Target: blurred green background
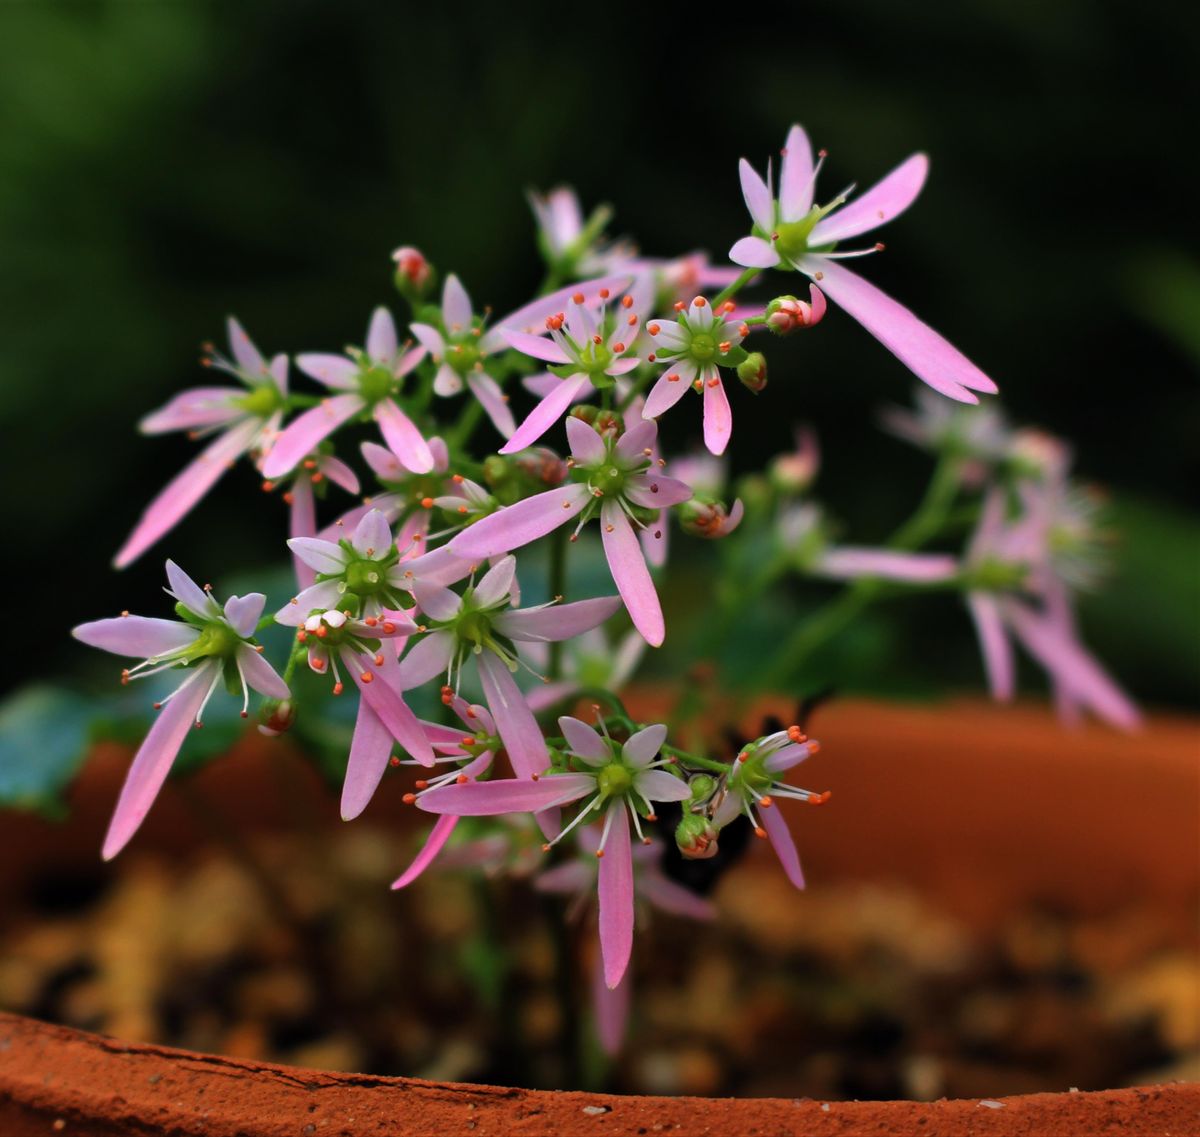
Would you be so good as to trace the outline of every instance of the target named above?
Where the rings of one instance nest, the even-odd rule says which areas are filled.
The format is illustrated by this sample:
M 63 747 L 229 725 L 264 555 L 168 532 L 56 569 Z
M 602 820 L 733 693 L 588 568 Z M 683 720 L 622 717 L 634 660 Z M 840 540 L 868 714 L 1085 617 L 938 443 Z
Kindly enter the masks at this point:
M 278 559 L 284 523 L 279 502 L 262 498 L 248 466 L 228 476 L 204 506 L 133 570 L 116 575 L 108 560 L 150 497 L 192 452 L 180 438 L 138 439 L 136 419 L 202 375 L 196 351 L 235 312 L 265 351 L 335 350 L 362 337 L 370 307 L 391 300 L 388 252 L 401 243 L 419 244 L 441 268 L 458 270 L 475 298 L 503 310 L 525 299 L 540 278 L 523 190 L 570 180 L 588 204 L 611 201 L 622 232 L 656 255 L 707 247 L 718 259 L 747 226 L 735 171 L 739 155 L 761 163 L 797 119 L 830 154 L 823 187 L 870 183 L 915 149 L 931 152 L 932 178 L 916 207 L 887 231 L 888 251 L 865 270 L 996 377 L 1012 415 L 1073 438 L 1081 474 L 1110 488 L 1118 543 L 1110 589 L 1084 604 L 1084 634 L 1132 692 L 1152 705 L 1183 705 L 1196 694 L 1199 538 L 1193 505 L 1200 420 L 1200 269 L 1195 258 L 1194 185 L 1183 169 L 1194 116 L 1195 27 L 1172 9 L 1078 0 L 1036 3 L 784 5 L 713 19 L 685 9 L 629 18 L 603 6 L 483 14 L 462 8 L 295 0 L 251 4 L 117 0 L 76 3 L 9 0 L 0 6 L 0 376 L 10 597 L 37 598 L 39 637 L 21 648 L 21 680 L 95 665 L 66 639 L 70 625 L 127 607 L 152 612 L 166 554 L 203 579 Z M 859 541 L 882 538 L 919 496 L 928 461 L 874 429 L 879 407 L 910 397 L 911 376 L 851 320 L 834 311 L 820 330 L 772 351 L 772 384 L 759 399 L 735 392 L 734 466 L 748 470 L 788 443 L 795 418 L 817 424 L 826 455 L 819 491 Z M 884 610 L 844 645 L 858 688 L 882 692 L 983 684 L 970 628 L 955 602 L 931 597 Z M 682 442 L 695 423 L 671 424 Z

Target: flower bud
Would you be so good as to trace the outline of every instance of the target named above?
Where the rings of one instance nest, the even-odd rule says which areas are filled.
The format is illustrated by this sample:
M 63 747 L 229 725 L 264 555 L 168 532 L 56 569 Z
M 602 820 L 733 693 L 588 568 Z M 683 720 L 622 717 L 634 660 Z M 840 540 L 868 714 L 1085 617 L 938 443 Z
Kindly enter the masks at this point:
M 570 416 L 576 418 L 589 424 L 599 433 L 611 438 L 618 438 L 623 432 L 623 423 L 621 418 L 616 412 L 599 408 L 588 404 L 582 404 L 571 409 Z
M 433 283 L 434 270 L 425 257 L 418 249 L 408 246 L 402 246 L 393 251 L 392 258 L 396 265 L 395 282 L 397 289 L 410 301 L 415 302 L 427 294 Z
M 820 456 L 815 434 L 810 428 L 804 427 L 796 431 L 796 447 L 794 451 L 778 455 L 767 468 L 771 485 L 782 493 L 791 496 L 801 494 L 808 490 L 817 475 Z
M 684 531 L 689 534 L 707 539 L 716 539 L 726 536 L 740 525 L 744 510 L 740 500 L 735 501 L 732 509 L 727 511 L 723 503 L 716 501 L 707 501 L 692 499 L 679 507 L 677 516 Z
M 810 302 L 801 300 L 791 295 L 778 296 L 768 304 L 766 311 L 766 327 L 776 335 L 788 335 L 803 328 L 813 327 L 823 318 L 826 307 L 824 295 L 815 285 L 810 285 Z
M 566 480 L 568 469 L 563 459 L 552 450 L 542 447 L 536 447 L 518 454 L 514 459 L 517 469 L 535 481 L 548 488 L 554 488 L 560 485 Z
M 682 856 L 688 859 L 709 859 L 718 852 L 718 832 L 709 819 L 702 814 L 690 813 L 685 815 L 676 828 L 675 835 L 676 844 Z
M 761 392 L 767 384 L 767 365 L 765 356 L 759 352 L 752 352 L 737 368 L 737 374 L 742 383 L 750 390 L 756 393 Z
M 512 477 L 512 471 L 508 459 L 498 454 L 492 454 L 484 460 L 482 468 L 483 480 L 488 487 L 495 490 L 505 485 Z
M 692 776 L 688 782 L 691 793 L 690 801 L 694 804 L 702 804 L 712 797 L 717 787 L 717 780 L 710 775 L 701 773 Z
M 269 699 L 260 707 L 258 729 L 261 734 L 272 737 L 278 736 L 289 730 L 295 721 L 297 710 L 295 703 L 290 699 Z

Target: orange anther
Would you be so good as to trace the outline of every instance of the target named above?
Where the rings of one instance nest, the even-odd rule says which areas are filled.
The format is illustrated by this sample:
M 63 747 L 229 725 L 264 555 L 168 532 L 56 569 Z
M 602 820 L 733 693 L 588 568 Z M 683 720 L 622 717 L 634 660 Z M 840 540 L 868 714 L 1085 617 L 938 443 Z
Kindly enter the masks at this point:
M 661 330 L 659 323 L 651 323 L 647 325 L 647 330 L 651 336 L 657 336 Z
M 633 298 L 629 295 L 624 295 L 621 301 L 622 306 L 627 309 L 633 306 Z
M 374 678 L 373 672 L 363 670 L 360 676 L 361 681 L 365 684 L 372 682 Z
M 573 302 L 580 305 L 584 303 L 585 298 L 583 292 L 576 292 L 572 297 Z

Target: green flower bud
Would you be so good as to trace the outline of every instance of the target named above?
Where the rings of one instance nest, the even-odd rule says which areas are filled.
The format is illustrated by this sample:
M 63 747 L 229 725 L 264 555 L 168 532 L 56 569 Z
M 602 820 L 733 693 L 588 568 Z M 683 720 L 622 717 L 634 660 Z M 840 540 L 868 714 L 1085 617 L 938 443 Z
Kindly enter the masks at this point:
M 264 735 L 274 737 L 282 734 L 291 728 L 295 720 L 297 712 L 296 704 L 290 699 L 269 699 L 260 707 L 258 730 Z
M 740 380 L 748 389 L 756 393 L 761 392 L 767 384 L 767 365 L 765 356 L 759 352 L 752 352 L 737 368 L 737 373 Z
M 691 791 L 691 802 L 695 804 L 702 804 L 712 797 L 717 787 L 717 780 L 708 774 L 696 774 L 689 779 L 689 787 Z
M 685 814 L 675 831 L 675 840 L 681 854 L 687 859 L 706 859 L 715 855 L 718 850 L 718 833 L 708 818 L 698 813 Z

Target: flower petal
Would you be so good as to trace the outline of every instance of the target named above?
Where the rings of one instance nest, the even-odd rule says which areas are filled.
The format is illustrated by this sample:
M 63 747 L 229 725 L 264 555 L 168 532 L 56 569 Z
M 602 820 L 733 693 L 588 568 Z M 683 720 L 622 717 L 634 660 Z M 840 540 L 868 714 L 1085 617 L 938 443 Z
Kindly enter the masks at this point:
M 557 386 L 537 404 L 499 452 L 503 454 L 515 453 L 532 445 L 556 423 L 579 396 L 585 385 L 591 385 L 586 374 L 578 373 L 558 382 Z
M 667 367 L 647 396 L 643 412 L 645 419 L 652 420 L 663 414 L 680 401 L 690 388 L 690 376 L 694 369 L 692 365 L 685 363 Z
M 604 461 L 607 455 L 607 448 L 602 437 L 592 425 L 580 419 L 568 417 L 565 423 L 566 432 L 572 455 L 578 464 L 585 466 L 592 466 Z
M 305 589 L 275 613 L 275 621 L 283 626 L 296 627 L 302 624 L 313 610 L 318 609 L 324 610 L 336 605 L 341 596 L 340 581 L 332 580 L 319 583 Z
M 434 765 L 434 754 L 417 718 L 391 683 L 398 683 L 397 668 L 394 663 L 385 663 L 368 670 L 364 667 L 362 657 L 344 647 L 340 653 L 341 660 L 350 672 L 362 695 L 392 735 L 410 755 L 422 765 L 430 766 Z M 370 682 L 364 679 L 365 673 L 372 676 Z
M 822 575 L 845 579 L 852 579 L 868 576 L 915 583 L 934 583 L 954 578 L 960 569 L 957 558 L 951 555 L 922 553 L 847 546 L 828 550 L 815 567 L 815 571 Z
M 445 280 L 442 297 L 442 311 L 443 321 L 450 334 L 467 330 L 472 323 L 473 313 L 470 297 L 456 275 L 451 273 Z
M 437 676 L 446 674 L 453 654 L 455 641 L 453 633 L 446 631 L 436 631 L 427 635 L 411 647 L 400 663 L 400 686 L 404 691 L 422 686 Z
M 249 644 L 241 644 L 237 649 L 237 659 L 247 684 L 256 691 L 270 698 L 285 699 L 291 695 L 288 686 L 262 654 Z
M 801 220 L 808 212 L 812 204 L 814 185 L 814 169 L 811 145 L 803 128 L 794 124 L 788 133 L 783 154 L 780 174 L 779 195 L 780 218 L 785 223 Z
M 508 329 L 503 329 L 503 335 L 509 346 L 524 354 L 540 360 L 560 365 L 570 363 L 570 358 L 564 349 L 555 341 L 546 337 Z
M 345 394 L 332 397 L 307 410 L 290 423 L 274 442 L 266 457 L 263 467 L 263 476 L 269 479 L 276 479 L 288 473 L 313 451 L 324 439 L 350 418 L 364 409 L 364 400 L 357 394 Z
M 251 593 L 244 596 L 231 596 L 224 605 L 223 614 L 226 621 L 240 637 L 245 638 L 252 637 L 265 605 L 266 597 L 261 593 Z
M 516 567 L 516 557 L 505 556 L 489 569 L 474 589 L 473 602 L 477 607 L 492 608 L 506 601 L 512 591 Z
M 652 509 L 661 509 L 690 500 L 694 496 L 692 489 L 682 481 L 663 475 L 648 473 L 630 478 L 626 483 L 625 496 L 638 505 Z
M 372 509 L 365 514 L 356 527 L 351 542 L 354 549 L 363 557 L 379 558 L 385 555 L 392 547 L 392 537 L 390 527 L 384 514 L 377 509 Z M 342 559 L 344 565 L 346 559 L 343 552 Z
M 165 565 L 169 586 L 169 593 L 192 612 L 201 618 L 210 619 L 221 615 L 220 609 L 210 593 L 201 588 L 173 560 L 168 560 Z
M 236 318 L 230 316 L 227 320 L 227 333 L 232 353 L 239 369 L 251 377 L 264 376 L 267 371 L 265 360 Z
M 417 798 L 416 806 L 428 812 L 458 816 L 494 816 L 511 813 L 538 812 L 578 800 L 595 788 L 595 778 L 584 774 L 552 774 L 535 781 L 523 778 L 453 784 L 432 789 Z
M 506 343 L 504 332 L 508 329 L 535 335 L 543 331 L 546 318 L 566 310 L 575 294 L 584 293 L 586 304 L 599 305 L 601 291 L 606 290 L 615 295 L 631 283 L 629 272 L 601 277 L 570 285 L 535 300 L 506 316 L 499 318 L 491 329 L 481 337 L 480 349 L 487 354 L 503 349 Z
M 151 502 L 114 559 L 115 568 L 124 568 L 134 561 L 178 523 L 252 444 L 260 428 L 259 420 L 253 419 L 235 426 L 218 437 L 173 479 Z
M 1015 692 L 1015 667 L 1012 649 L 996 599 L 988 593 L 973 591 L 966 596 L 969 609 L 976 628 L 986 673 L 993 698 L 1002 702 L 1011 701 Z
M 489 375 L 483 372 L 471 372 L 467 378 L 467 385 L 480 403 L 498 432 L 507 440 L 515 433 L 516 425 L 507 400 L 497 382 Z
M 746 206 L 757 227 L 765 233 L 771 233 L 775 225 L 775 212 L 773 196 L 769 186 L 745 158 L 739 160 L 739 177 Z
M 429 473 L 434 467 L 434 457 L 427 442 L 415 425 L 391 398 L 380 400 L 373 410 L 373 415 L 389 447 L 407 470 L 417 474 Z
M 426 870 L 449 839 L 458 823 L 459 817 L 452 815 L 438 817 L 422 848 L 408 867 L 390 886 L 394 891 L 403 888 L 415 881 Z
M 611 1057 L 619 1053 L 627 1029 L 633 985 L 632 979 L 627 977 L 610 989 L 606 983 L 602 956 L 597 958 L 591 966 L 593 1008 L 596 1020 L 596 1036 L 604 1052 Z
M 609 500 L 604 503 L 601 514 L 602 543 L 616 586 L 636 628 L 652 646 L 660 646 L 665 638 L 665 628 L 661 608 L 654 585 L 644 560 L 639 542 L 628 519 L 617 502 Z
M 390 367 L 398 351 L 398 340 L 395 322 L 390 312 L 386 307 L 380 306 L 374 312 L 371 319 L 365 346 L 367 354 L 374 360 Z
M 195 669 L 162 708 L 135 756 L 121 791 L 102 849 L 102 857 L 107 861 L 117 855 L 135 833 L 151 807 L 205 698 L 220 665 L 213 661 Z
M 571 639 L 597 627 L 614 614 L 621 606 L 621 598 L 613 596 L 590 599 L 532 610 L 515 610 L 504 612 L 494 619 L 493 625 L 497 631 L 511 639 L 520 642 L 551 642 Z
M 469 526 L 452 540 L 447 547 L 456 556 L 465 558 L 486 557 L 502 554 L 523 546 L 547 534 L 577 515 L 593 497 L 585 485 L 571 483 L 531 497 L 483 518 Z
M 341 574 L 346 568 L 347 559 L 344 550 L 335 543 L 315 537 L 295 537 L 288 540 L 287 545 L 294 554 L 318 572 L 326 574 Z
M 420 344 L 426 348 L 434 357 L 444 356 L 446 347 L 445 341 L 440 331 L 430 325 L 421 323 L 414 323 L 410 325 L 410 329 Z
M 641 770 L 634 778 L 634 788 L 650 802 L 670 802 L 687 800 L 691 794 L 689 786 L 681 779 L 675 777 L 661 769 Z
M 710 920 L 716 917 L 716 908 L 712 903 L 656 871 L 644 870 L 637 882 L 638 893 L 657 909 L 672 915 L 698 920 Z
M 652 451 L 656 445 L 658 428 L 656 423 L 645 420 L 639 421 L 635 420 L 618 441 L 615 449 L 617 454 L 624 460 L 642 462 L 647 456 L 646 451 Z
M 768 268 L 780 264 L 781 259 L 774 245 L 767 240 L 756 236 L 748 236 L 738 240 L 729 250 L 729 259 L 735 263 L 747 267 Z
M 561 716 L 558 720 L 558 724 L 567 742 L 570 751 L 578 757 L 590 763 L 607 762 L 613 758 L 607 741 L 591 726 L 572 716 Z
M 248 413 L 235 402 L 246 396 L 246 388 L 220 387 L 202 387 L 183 391 L 139 422 L 138 427 L 141 432 L 151 434 L 179 430 L 203 428 L 226 423 L 244 417 Z
M 928 173 L 928 159 L 926 155 L 918 153 L 911 156 L 858 198 L 818 222 L 810 235 L 810 243 L 815 246 L 825 245 L 867 232 L 891 220 L 908 208 L 920 193 Z
M 599 865 L 598 880 L 599 910 L 599 927 L 605 982 L 609 989 L 615 989 L 626 972 L 632 950 L 634 915 L 634 892 L 629 823 L 624 803 L 618 798 L 609 807 L 609 833 Z
M 393 736 L 365 699 L 360 698 L 341 795 L 340 814 L 344 821 L 350 821 L 359 816 L 367 806 L 386 771 L 393 747 Z
M 181 621 L 135 616 L 131 615 L 83 623 L 72 630 L 73 637 L 90 646 L 116 654 L 144 659 L 152 659 L 189 646 L 196 640 L 200 633 L 195 627 Z
M 815 256 L 806 256 L 798 263 L 801 270 L 818 280 L 825 294 L 861 324 L 921 379 L 944 394 L 961 402 L 975 403 L 979 400 L 968 389 L 986 393 L 996 393 L 996 385 L 953 346 L 908 310 L 861 277 L 834 261 Z
M 543 773 L 550 763 L 543 735 L 508 667 L 492 651 L 484 650 L 476 659 L 481 682 L 488 707 L 495 720 L 497 730 L 502 740 L 515 773 L 522 779 L 530 779 Z
M 291 501 L 289 509 L 289 539 L 316 537 L 316 506 L 312 483 L 308 478 L 300 477 L 294 483 L 291 490 Z M 315 570 L 300 557 L 293 552 L 293 564 L 298 588 L 302 590 L 314 584 L 316 576 Z
M 624 756 L 635 767 L 642 768 L 646 766 L 656 757 L 667 737 L 667 727 L 662 724 L 654 724 L 635 733 L 624 743 L 623 750 Z
M 732 427 L 731 411 L 724 386 L 718 375 L 714 381 L 712 377 L 705 380 L 703 395 L 703 431 L 706 448 L 714 455 L 723 454 L 731 437 Z
M 797 850 L 785 820 L 780 812 L 779 808 L 777 804 L 765 808 L 760 808 L 759 815 L 763 827 L 790 882 L 798 889 L 805 889 L 805 882 Z
M 355 362 L 342 355 L 327 353 L 302 353 L 296 357 L 296 365 L 303 372 L 331 389 L 346 391 L 357 391 L 359 387 L 359 367 Z

